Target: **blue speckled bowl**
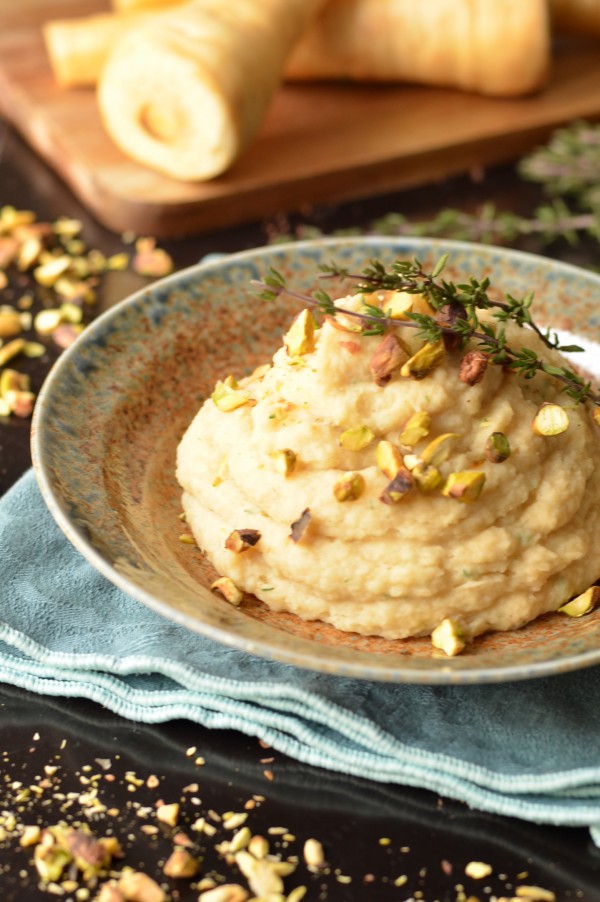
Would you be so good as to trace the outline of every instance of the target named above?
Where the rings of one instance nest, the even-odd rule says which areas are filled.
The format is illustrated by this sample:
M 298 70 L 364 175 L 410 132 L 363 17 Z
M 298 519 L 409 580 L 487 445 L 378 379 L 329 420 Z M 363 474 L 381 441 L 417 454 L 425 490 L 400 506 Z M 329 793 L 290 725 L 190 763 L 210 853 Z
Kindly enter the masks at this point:
M 58 361 L 37 399 L 33 428 L 33 456 L 39 484 L 52 514 L 69 539 L 109 580 L 165 617 L 216 640 L 256 654 L 316 670 L 370 679 L 427 683 L 463 683 L 520 679 L 560 672 L 600 662 L 600 610 L 579 620 L 551 614 L 518 631 L 481 636 L 461 657 L 435 657 L 428 639 L 393 641 L 341 633 L 322 623 L 307 624 L 292 615 L 274 614 L 250 596 L 238 610 L 207 589 L 215 574 L 196 547 L 180 543 L 180 492 L 174 477 L 175 449 L 186 427 L 217 379 L 232 371 L 239 375 L 270 358 L 298 305 L 293 302 L 260 303 L 249 295 L 249 283 L 274 265 L 300 290 L 316 285 L 319 263 L 334 260 L 355 270 L 374 258 L 417 257 L 427 265 L 449 251 L 449 277 L 489 276 L 493 285 L 516 294 L 534 290 L 537 319 L 591 338 L 598 334 L 600 277 L 570 266 L 519 252 L 454 242 L 410 239 L 361 238 L 320 240 L 257 249 L 193 267 L 162 280 L 126 300 L 96 320 Z

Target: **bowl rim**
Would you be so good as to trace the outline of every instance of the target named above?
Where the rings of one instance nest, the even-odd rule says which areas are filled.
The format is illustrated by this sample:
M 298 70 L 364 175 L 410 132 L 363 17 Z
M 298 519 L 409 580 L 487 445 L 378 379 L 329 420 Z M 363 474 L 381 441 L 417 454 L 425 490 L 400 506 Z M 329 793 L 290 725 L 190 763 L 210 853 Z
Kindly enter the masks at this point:
M 561 260 L 513 248 L 440 238 L 368 235 L 364 236 L 330 236 L 258 246 L 230 253 L 209 254 L 190 266 L 180 269 L 137 290 L 116 303 L 93 320 L 70 347 L 64 350 L 51 368 L 38 394 L 31 425 L 31 450 L 33 469 L 41 494 L 54 520 L 70 542 L 96 570 L 125 593 L 166 619 L 219 643 L 257 656 L 303 668 L 338 676 L 396 683 L 442 685 L 505 682 L 537 678 L 584 668 L 600 663 L 600 647 L 560 658 L 552 658 L 498 667 L 482 665 L 465 668 L 452 667 L 453 657 L 445 665 L 436 660 L 436 667 L 419 669 L 402 666 L 408 659 L 404 656 L 381 655 L 379 663 L 374 662 L 377 653 L 358 653 L 356 663 L 336 661 L 334 670 L 323 666 L 323 646 L 315 641 L 314 653 L 307 650 L 311 640 L 302 640 L 307 651 L 287 654 L 269 642 L 237 636 L 228 630 L 188 617 L 143 588 L 132 583 L 111 564 L 73 524 L 61 504 L 60 496 L 53 486 L 43 440 L 46 403 L 79 350 L 98 336 L 109 322 L 127 308 L 135 306 L 159 291 L 169 290 L 195 277 L 197 273 L 259 260 L 276 252 L 308 251 L 316 247 L 385 247 L 418 256 L 419 249 L 428 253 L 439 248 L 440 253 L 476 253 L 522 264 L 539 266 L 594 283 L 600 292 L 600 274 Z

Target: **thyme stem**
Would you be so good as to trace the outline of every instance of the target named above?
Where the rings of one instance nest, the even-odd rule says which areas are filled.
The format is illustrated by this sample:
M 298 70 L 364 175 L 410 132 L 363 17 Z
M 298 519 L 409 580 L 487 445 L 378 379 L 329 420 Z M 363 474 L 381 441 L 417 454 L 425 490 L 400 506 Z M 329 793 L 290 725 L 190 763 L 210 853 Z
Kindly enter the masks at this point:
M 355 293 L 383 290 L 401 291 L 423 295 L 437 315 L 447 308 L 456 314 L 449 322 L 435 315 L 408 312 L 405 319 L 399 320 L 386 315 L 381 309 L 367 303 L 365 309 L 359 311 L 337 306 L 329 295 L 320 289 L 309 295 L 288 288 L 284 278 L 275 270 L 270 270 L 266 279 L 251 281 L 255 294 L 263 300 L 270 300 L 285 294 L 312 308 L 317 308 L 326 316 L 344 315 L 362 321 L 368 328 L 362 330 L 363 334 L 382 334 L 388 327 L 416 329 L 424 341 L 434 342 L 446 335 L 457 337 L 462 348 L 474 340 L 488 355 L 492 363 L 516 370 L 529 379 L 539 372 L 555 378 L 563 384 L 565 392 L 577 402 L 588 401 L 600 407 L 600 394 L 592 390 L 591 384 L 567 367 L 556 366 L 539 359 L 536 353 L 527 347 L 516 350 L 507 345 L 502 323 L 511 320 L 521 327 L 529 327 L 547 347 L 554 350 L 581 351 L 577 346 L 560 347 L 556 336 L 553 340 L 536 325 L 528 311 L 534 296 L 530 294 L 519 300 L 508 295 L 506 301 L 493 300 L 488 294 L 489 280 L 478 281 L 472 277 L 468 284 L 456 285 L 450 282 L 436 280 L 447 262 L 444 255 L 430 274 L 426 272 L 418 261 L 396 261 L 388 271 L 379 261 L 374 261 L 361 273 L 352 273 L 335 265 L 322 266 L 323 278 L 341 278 L 355 282 Z M 495 309 L 491 316 L 498 320 L 498 328 L 488 322 L 480 322 L 477 309 Z

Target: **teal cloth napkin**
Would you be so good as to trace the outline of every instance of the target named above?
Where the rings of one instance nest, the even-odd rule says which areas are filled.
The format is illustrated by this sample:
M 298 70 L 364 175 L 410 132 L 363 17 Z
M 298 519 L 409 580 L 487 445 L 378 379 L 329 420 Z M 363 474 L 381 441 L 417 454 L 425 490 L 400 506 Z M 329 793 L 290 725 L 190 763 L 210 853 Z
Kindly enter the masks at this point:
M 211 728 L 232 728 L 265 740 L 276 749 L 305 763 L 378 781 L 419 787 L 463 801 L 474 808 L 540 823 L 589 827 L 600 845 L 600 666 L 564 675 L 517 683 L 459 686 L 391 685 L 331 676 L 261 659 L 212 642 L 160 617 L 106 581 L 66 540 L 46 508 L 30 471 L 0 500 L 0 680 L 38 693 L 92 699 L 120 715 L 139 722 L 156 723 L 182 717 Z

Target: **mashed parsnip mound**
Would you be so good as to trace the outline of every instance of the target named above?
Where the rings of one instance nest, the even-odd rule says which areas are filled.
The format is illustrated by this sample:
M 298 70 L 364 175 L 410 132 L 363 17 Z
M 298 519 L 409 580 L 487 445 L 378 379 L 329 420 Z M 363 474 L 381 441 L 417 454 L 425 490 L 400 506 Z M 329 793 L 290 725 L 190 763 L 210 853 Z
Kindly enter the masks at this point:
M 299 315 L 272 362 L 238 383 L 231 377 L 219 383 L 188 429 L 178 449 L 177 477 L 183 489 L 183 507 L 194 536 L 219 572 L 275 610 L 286 610 L 308 620 L 320 619 L 346 631 L 396 638 L 431 634 L 447 617 L 458 623 L 468 638 L 489 630 L 510 630 L 556 608 L 594 583 L 600 574 L 600 434 L 589 405 L 572 403 L 555 378 L 540 374 L 529 380 L 473 357 L 464 363 L 464 351 L 429 347 L 424 359 L 410 360 L 424 346 L 411 330 L 400 327 L 388 333 L 397 338 L 362 335 L 343 314 L 313 330 L 312 316 L 306 311 Z M 532 347 L 541 358 L 561 367 L 565 360 L 545 347 L 531 330 L 507 324 L 508 343 L 512 348 Z M 557 434 L 536 434 L 553 429 L 564 410 L 568 427 Z M 355 296 L 336 303 L 355 310 L 361 300 Z

